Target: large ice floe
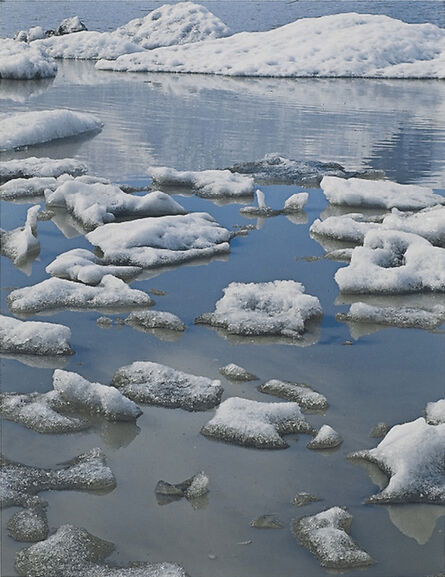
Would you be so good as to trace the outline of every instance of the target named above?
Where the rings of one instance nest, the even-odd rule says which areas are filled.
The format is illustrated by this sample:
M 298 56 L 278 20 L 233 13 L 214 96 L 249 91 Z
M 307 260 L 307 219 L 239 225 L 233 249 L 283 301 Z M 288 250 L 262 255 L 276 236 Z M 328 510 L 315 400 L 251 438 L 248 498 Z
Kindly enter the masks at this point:
M 103 123 L 99 118 L 89 113 L 62 109 L 58 110 L 44 110 L 24 112 L 0 119 L 0 151 L 10 150 L 21 147 L 43 143 L 58 139 L 76 136 L 88 132 L 95 132 L 101 130 Z
M 0 353 L 24 354 L 33 355 L 65 355 L 74 353 L 70 344 L 71 336 L 71 332 L 69 328 L 60 324 L 29 321 L 23 321 L 2 315 L 0 315 Z
M 312 429 L 303 416 L 299 404 L 294 402 L 282 403 L 266 403 L 235 397 L 226 400 L 218 407 L 214 416 L 200 431 L 203 435 L 239 445 L 264 449 L 279 449 L 288 447 L 287 443 L 281 436 L 292 433 L 311 433 Z
M 40 206 L 34 206 L 28 209 L 25 225 L 22 227 L 8 231 L 0 229 L 0 254 L 11 259 L 15 266 L 19 267 L 23 265 L 37 257 L 40 251 L 40 243 L 37 237 L 37 215 L 40 209 Z
M 342 570 L 368 566 L 374 564 L 372 557 L 358 546 L 348 534 L 352 521 L 352 515 L 342 508 L 338 507 L 333 507 L 314 515 L 305 517 L 293 521 L 293 532 L 300 543 L 317 557 L 322 567 L 329 569 L 335 569 Z
M 85 285 L 77 282 L 56 278 L 47 279 L 35 285 L 14 290 L 8 295 L 7 299 L 10 310 L 15 314 L 29 314 L 44 311 L 52 311 L 60 309 L 79 310 L 89 309 L 100 310 L 123 310 L 135 307 L 143 308 L 152 304 L 152 299 L 144 292 L 128 287 L 124 281 L 110 275 L 105 275 L 97 286 Z
M 281 336 L 293 339 L 301 338 L 305 330 L 307 322 L 322 315 L 322 311 L 318 298 L 304 294 L 304 286 L 300 283 L 290 280 L 277 280 L 272 282 L 256 283 L 231 283 L 223 290 L 224 296 L 217 302 L 214 313 L 206 313 L 197 318 L 195 322 L 223 328 L 227 333 L 246 336 Z
M 445 463 L 444 459 L 445 431 L 443 400 L 433 405 L 429 404 L 426 411 L 428 422 L 421 418 L 392 427 L 378 446 L 372 449 L 354 452 L 348 457 L 354 460 L 363 460 L 376 464 L 386 474 L 388 481 L 385 487 L 377 494 L 370 497 L 367 502 L 374 503 L 422 503 L 445 504 Z
M 69 525 L 63 525 L 46 540 L 36 543 L 21 551 L 17 554 L 15 566 L 18 574 L 24 577 L 61 577 L 104 577 L 186 577 L 186 573 L 180 566 L 170 563 L 138 563 L 128 567 L 119 567 L 114 564 L 107 564 L 104 560 L 112 553 L 114 546 L 111 542 L 105 541 L 94 536 L 84 529 Z
M 321 188 L 330 204 L 357 207 L 379 208 L 388 210 L 395 208 L 402 210 L 417 210 L 440 204 L 445 204 L 445 197 L 433 192 L 432 189 L 416 185 L 405 185 L 389 181 L 381 180 L 377 181 L 357 178 L 342 179 L 334 176 L 325 176 L 321 182 Z
M 140 72 L 145 71 L 220 74 L 234 76 L 299 77 L 408 77 L 441 78 L 445 76 L 445 31 L 433 24 L 409 24 L 386 16 L 351 13 L 344 13 L 315 18 L 305 18 L 266 32 L 244 32 L 225 38 L 181 46 L 167 47 L 148 52 L 124 55 L 113 61 L 100 60 L 96 65 L 100 69 Z
M 127 397 L 141 404 L 159 405 L 170 408 L 181 408 L 191 411 L 205 410 L 216 406 L 220 401 L 223 391 L 220 381 L 201 376 L 192 375 L 155 362 L 141 361 L 120 368 L 113 376 L 112 383 L 117 388 Z
M 22 42 L 4 38 L 0 40 L 0 79 L 28 80 L 33 79 L 55 77 L 57 72 L 57 65 L 53 58 L 43 50 L 36 46 L 30 46 Z
M 110 264 L 137 266 L 147 268 L 175 265 L 188 261 L 201 258 L 208 258 L 221 254 L 228 253 L 230 249 L 229 242 L 231 238 L 231 233 L 219 224 L 208 213 L 193 213 L 185 215 L 143 218 L 136 221 L 119 223 L 112 223 L 102 226 L 87 234 L 87 239 L 95 246 L 100 248 L 104 256 L 104 261 Z
M 280 397 L 290 401 L 297 402 L 303 410 L 309 410 L 324 411 L 329 407 L 325 396 L 313 390 L 312 388 L 305 384 L 288 382 L 275 379 L 272 379 L 257 387 L 260 392 Z
M 0 182 L 4 182 L 13 179 L 17 179 L 21 178 L 26 179 L 33 177 L 51 177 L 56 178 L 64 174 L 69 174 L 73 176 L 79 176 L 86 173 L 88 169 L 86 164 L 78 160 L 69 158 L 61 159 L 53 159 L 46 157 L 31 157 L 23 159 L 17 159 L 0 162 Z
M 435 247 L 425 239 L 415 234 L 389 230 L 371 230 L 365 236 L 363 246 L 356 247 L 353 251 L 349 266 L 339 269 L 335 275 L 335 279 L 340 289 L 344 293 L 356 294 L 371 293 L 409 293 L 426 291 L 445 292 L 445 248 Z

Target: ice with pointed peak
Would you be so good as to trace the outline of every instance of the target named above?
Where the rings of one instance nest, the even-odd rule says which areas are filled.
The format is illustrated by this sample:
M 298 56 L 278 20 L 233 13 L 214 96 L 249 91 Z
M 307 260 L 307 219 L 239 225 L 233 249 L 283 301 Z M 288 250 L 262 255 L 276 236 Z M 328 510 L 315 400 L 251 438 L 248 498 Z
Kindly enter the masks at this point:
M 26 43 L 7 38 L 0 38 L 0 79 L 26 80 L 55 77 L 57 73 L 57 65 L 53 58 L 43 50 L 36 46 L 30 46 Z
M 23 159 L 16 159 L 0 162 L 0 182 L 18 178 L 45 177 L 51 177 L 56 178 L 64 174 L 69 174 L 73 176 L 79 176 L 86 173 L 88 169 L 86 165 L 82 162 L 71 158 L 57 159 L 53 159 L 45 157 L 31 157 Z
M 349 569 L 369 566 L 375 563 L 371 556 L 357 545 L 348 534 L 352 521 L 352 516 L 345 509 L 338 507 L 333 507 L 314 515 L 303 517 L 293 521 L 292 527 L 295 536 L 301 544 L 317 557 L 322 567 L 329 569 Z
M 85 24 L 80 20 L 79 16 L 75 15 L 75 16 L 63 19 L 58 27 L 56 31 L 56 35 L 60 36 L 62 35 L 71 34 L 86 30 Z
M 122 394 L 138 403 L 163 406 L 170 408 L 180 408 L 190 411 L 196 411 L 205 410 L 216 406 L 220 401 L 223 391 L 220 381 L 201 376 L 192 375 L 155 362 L 141 361 L 120 368 L 113 376 L 112 385 L 118 388 Z
M 37 215 L 41 207 L 37 205 L 29 208 L 27 214 L 25 225 L 16 229 L 9 231 L 0 229 L 0 245 L 1 243 L 0 253 L 13 261 L 14 265 L 19 266 L 33 257 L 35 258 L 40 252 L 40 243 L 37 237 Z
M 200 471 L 192 477 L 180 483 L 174 484 L 161 480 L 157 484 L 155 490 L 156 497 L 158 504 L 163 505 L 168 504 L 184 497 L 191 501 L 201 498 L 208 493 L 209 478 L 204 471 Z
M 31 321 L 23 321 L 10 317 L 0 315 L 0 353 L 36 355 L 68 355 L 73 353 L 70 343 L 71 337 L 71 331 L 68 327 L 59 324 Z
M 425 412 L 425 418 L 428 424 L 434 425 L 443 424 L 445 423 L 445 399 L 441 399 L 435 402 L 430 402 L 426 405 Z
M 266 217 L 275 216 L 281 213 L 281 211 L 273 209 L 266 204 L 264 192 L 258 189 L 255 192 L 257 202 L 257 206 L 253 205 L 251 206 L 242 207 L 239 212 L 244 215 L 249 216 Z
M 305 419 L 298 404 L 293 402 L 279 403 L 266 403 L 235 397 L 231 397 L 223 402 L 217 409 L 214 417 L 200 430 L 203 435 L 239 445 L 264 449 L 279 449 L 288 447 L 288 443 L 282 438 L 285 434 L 296 433 L 310 433 L 312 428 Z
M 258 390 L 263 393 L 277 396 L 289 401 L 297 402 L 303 410 L 311 410 L 324 411 L 329 407 L 325 396 L 315 391 L 306 384 L 283 381 L 276 379 L 271 379 L 258 387 Z
M 337 447 L 343 442 L 343 440 L 339 433 L 333 429 L 330 425 L 324 424 L 317 433 L 315 437 L 307 444 L 307 448 L 312 449 L 329 449 Z
M 150 329 L 160 329 L 181 332 L 185 330 L 186 328 L 185 324 L 175 315 L 171 313 L 162 311 L 149 310 L 145 311 L 136 311 L 131 313 L 125 320 L 125 324 L 126 324 L 135 328 L 139 328 L 143 330 Z
M 309 197 L 308 193 L 295 193 L 286 199 L 282 212 L 285 214 L 290 214 L 302 211 L 307 202 Z
M 246 382 L 255 380 L 259 379 L 255 375 L 249 372 L 245 369 L 234 363 L 230 363 L 219 369 L 219 372 L 228 379 L 232 381 L 239 382 Z

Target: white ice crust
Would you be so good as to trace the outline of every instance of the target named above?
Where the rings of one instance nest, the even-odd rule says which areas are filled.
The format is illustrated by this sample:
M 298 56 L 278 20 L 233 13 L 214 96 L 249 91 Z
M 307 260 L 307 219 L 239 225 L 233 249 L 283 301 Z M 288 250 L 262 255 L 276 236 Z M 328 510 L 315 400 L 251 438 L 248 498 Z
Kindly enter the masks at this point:
M 23 321 L 2 315 L 0 315 L 0 352 L 5 353 L 39 355 L 65 355 L 73 352 L 70 345 L 71 333 L 69 328 L 63 325 L 52 323 L 29 321 Z
M 137 311 L 133 312 L 125 319 L 125 323 L 131 326 L 139 327 L 143 329 L 161 329 L 180 332 L 184 331 L 186 327 L 184 323 L 179 318 L 179 317 L 169 312 L 153 310 L 142 311 Z
M 10 150 L 15 148 L 43 143 L 57 139 L 75 136 L 83 133 L 100 130 L 104 124 L 99 118 L 89 113 L 75 111 L 64 109 L 57 110 L 43 110 L 20 113 L 0 120 L 0 151 Z
M 280 397 L 290 401 L 297 402 L 303 410 L 325 410 L 328 406 L 327 400 L 325 396 L 315 391 L 306 384 L 283 381 L 276 379 L 272 379 L 257 387 L 260 392 Z
M 77 160 L 68 158 L 62 159 L 53 159 L 46 157 L 29 157 L 24 159 L 17 159 L 0 162 L 0 180 L 6 180 L 18 178 L 43 177 L 51 177 L 56 178 L 64 174 L 69 174 L 73 176 L 79 176 L 87 172 L 88 169 L 86 164 Z
M 426 421 L 430 424 L 436 425 L 445 423 L 445 399 L 441 399 L 435 402 L 429 402 L 426 407 L 425 412 L 425 417 Z
M 243 382 L 255 380 L 257 379 L 257 377 L 242 367 L 234 363 L 230 363 L 220 368 L 219 371 L 225 377 L 232 381 L 238 381 Z
M 45 51 L 36 46 L 30 46 L 23 42 L 2 38 L 0 41 L 0 78 L 8 79 L 23 80 L 47 78 L 56 76 L 57 70 L 57 64 Z
M 327 449 L 334 448 L 338 446 L 342 443 L 342 439 L 338 432 L 333 429 L 330 425 L 324 424 L 317 433 L 316 436 L 306 445 L 310 449 Z
M 230 37 L 181 46 L 171 46 L 143 53 L 124 55 L 112 62 L 102 60 L 97 63 L 98 68 L 103 69 L 138 72 L 142 71 L 203 73 L 236 76 L 303 77 L 406 77 L 441 78 L 445 77 L 445 31 L 433 24 L 409 24 L 386 16 L 351 13 L 344 13 L 315 18 L 305 18 L 266 32 L 243 32 Z
M 0 230 L 1 254 L 11 259 L 15 265 L 19 266 L 28 258 L 39 253 L 40 249 L 40 244 L 37 238 L 37 215 L 40 208 L 38 205 L 28 208 L 25 226 L 9 231 Z
M 18 178 L 9 180 L 0 186 L 0 200 L 12 200 L 19 201 L 28 200 L 32 201 L 37 197 L 43 197 L 45 189 L 54 190 L 59 184 L 58 179 L 51 177 L 34 177 L 30 178 Z
M 307 202 L 309 197 L 308 193 L 295 193 L 286 199 L 283 210 L 284 213 L 298 212 L 302 210 Z

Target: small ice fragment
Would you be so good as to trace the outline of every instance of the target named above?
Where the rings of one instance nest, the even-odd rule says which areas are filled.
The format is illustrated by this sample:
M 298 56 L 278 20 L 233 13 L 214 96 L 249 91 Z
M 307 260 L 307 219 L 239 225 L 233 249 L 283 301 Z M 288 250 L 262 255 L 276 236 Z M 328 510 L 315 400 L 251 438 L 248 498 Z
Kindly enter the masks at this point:
M 219 369 L 219 372 L 228 379 L 232 381 L 238 382 L 244 382 L 256 380 L 259 378 L 249 372 L 245 369 L 233 363 L 229 363 L 229 364 Z
M 301 492 L 296 494 L 294 498 L 292 499 L 291 504 L 292 504 L 297 507 L 301 507 L 311 503 L 320 501 L 321 499 L 309 493 L 305 492 Z
M 320 429 L 314 438 L 307 444 L 307 448 L 312 449 L 327 449 L 334 448 L 340 445 L 343 441 L 340 435 L 330 426 L 325 424 Z
M 138 328 L 145 329 L 161 329 L 181 332 L 185 330 L 186 328 L 185 324 L 175 315 L 171 313 L 162 311 L 135 311 L 128 316 L 125 320 L 125 324 Z
M 0 229 L 0 238 L 1 254 L 9 258 L 13 261 L 14 265 L 19 266 L 32 257 L 36 257 L 40 251 L 40 243 L 37 238 L 37 217 L 40 207 L 37 205 L 28 209 L 27 214 L 26 221 L 24 226 L 10 231 Z
M 96 321 L 97 325 L 102 328 L 110 328 L 112 325 L 113 321 L 111 318 L 103 316 L 100 316 Z
M 202 471 L 196 474 L 192 477 L 178 484 L 172 484 L 162 480 L 157 483 L 155 490 L 157 498 L 158 504 L 163 505 L 184 497 L 191 501 L 202 497 L 208 493 L 209 477 Z
M 258 529 L 280 529 L 284 527 L 278 519 L 276 515 L 267 514 L 259 517 L 251 522 L 251 526 Z
M 283 398 L 289 401 L 293 401 L 298 403 L 302 409 L 311 410 L 318 410 L 322 411 L 328 408 L 327 400 L 325 396 L 313 390 L 312 388 L 305 384 L 281 381 L 276 379 L 271 379 L 257 388 L 260 392 L 265 393 Z
M 271 208 L 266 205 L 265 196 L 264 192 L 258 189 L 255 191 L 258 206 L 247 206 L 240 209 L 240 213 L 244 215 L 251 216 L 255 216 L 266 217 L 275 216 L 281 213 L 280 209 L 279 211 Z
M 308 193 L 296 193 L 286 199 L 283 209 L 283 214 L 288 214 L 302 211 L 304 207 L 307 202 L 309 196 Z

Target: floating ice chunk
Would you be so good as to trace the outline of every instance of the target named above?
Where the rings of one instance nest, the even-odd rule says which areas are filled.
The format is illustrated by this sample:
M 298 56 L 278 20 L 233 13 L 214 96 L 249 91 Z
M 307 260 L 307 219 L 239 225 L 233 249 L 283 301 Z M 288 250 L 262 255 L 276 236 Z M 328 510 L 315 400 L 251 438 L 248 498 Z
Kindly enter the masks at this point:
M 157 363 L 148 361 L 146 362 L 136 362 L 120 368 L 113 376 L 112 384 L 116 387 L 127 397 L 139 403 L 157 405 L 173 408 L 181 408 L 191 411 L 205 410 L 216 406 L 220 401 L 223 389 L 219 380 L 213 380 L 206 377 L 191 375 Z
M 156 186 L 165 187 L 178 187 L 189 188 L 195 191 L 197 195 L 205 198 L 232 197 L 239 197 L 252 196 L 254 189 L 254 183 L 253 178 L 232 173 L 228 170 L 208 170 L 195 172 L 189 171 L 178 171 L 174 169 L 166 167 L 151 167 L 148 172 Z
M 374 560 L 354 542 L 348 534 L 353 517 L 345 510 L 339 507 L 333 507 L 315 515 L 301 518 L 293 521 L 293 532 L 300 543 L 318 558 L 322 567 L 336 569 L 347 569 L 368 566 L 374 564 Z
M 206 258 L 229 252 L 230 232 L 219 224 L 207 213 L 192 213 L 192 214 L 139 219 L 138 221 L 107 224 L 87 234 L 87 239 L 94 245 L 101 249 L 107 262 L 115 264 L 123 264 L 147 268 L 176 265 L 193 259 Z
M 417 210 L 440 204 L 445 204 L 445 198 L 430 189 L 416 185 L 404 185 L 389 181 L 376 181 L 353 178 L 346 180 L 326 175 L 321 182 L 321 188 L 327 199 L 333 205 L 345 205 L 355 207 L 367 207 L 388 209 L 397 208 L 401 210 Z
M 445 424 L 445 399 L 441 399 L 435 402 L 429 402 L 426 407 L 425 412 L 425 418 L 428 424 L 434 425 Z
M 52 177 L 34 177 L 32 178 L 18 178 L 9 181 L 0 186 L 0 199 L 3 200 L 16 200 L 14 201 L 26 200 L 30 201 L 43 196 L 45 189 L 49 189 L 53 190 L 58 186 L 57 179 Z
M 103 124 L 100 119 L 89 113 L 61 109 L 59 110 L 43 110 L 19 113 L 13 116 L 0 119 L 0 151 L 10 150 L 20 147 L 44 143 L 57 139 L 70 137 L 89 132 L 101 131 Z
M 353 213 L 348 215 L 338 216 L 332 216 L 323 221 L 317 218 L 310 227 L 310 233 L 316 237 L 319 236 L 341 241 L 361 244 L 367 232 L 372 229 L 381 228 L 381 224 L 368 221 L 361 213 Z
M 306 445 L 310 449 L 329 449 L 334 448 L 340 445 L 343 441 L 340 435 L 330 426 L 325 424 L 320 428 L 315 437 Z
M 0 315 L 0 352 L 5 353 L 36 355 L 65 355 L 74 353 L 70 346 L 71 332 L 69 328 L 61 324 L 27 321 L 23 321 L 2 315 Z
M 197 318 L 196 322 L 224 328 L 230 334 L 259 336 L 264 335 L 279 335 L 292 338 L 299 338 L 305 332 L 305 323 L 311 319 L 322 316 L 322 311 L 318 298 L 304 294 L 304 285 L 290 280 L 277 280 L 272 282 L 256 283 L 231 283 L 223 290 L 224 295 L 216 304 L 215 312 L 205 314 Z
M 438 206 L 429 207 L 415 213 L 404 213 L 394 208 L 391 214 L 384 218 L 382 226 L 389 229 L 398 230 L 417 234 L 425 238 L 434 245 L 445 246 L 445 206 L 438 205 Z
M 28 209 L 27 214 L 26 221 L 24 226 L 10 231 L 0 230 L 0 253 L 13 261 L 14 265 L 19 267 L 31 259 L 31 261 L 40 253 L 40 243 L 37 238 L 37 217 L 40 207 L 37 205 Z
M 77 15 L 72 17 L 62 20 L 56 31 L 56 35 L 65 35 L 87 30 L 86 26 L 80 19 Z
M 282 212 L 279 210 L 275 210 L 270 207 L 266 206 L 265 196 L 264 192 L 260 190 L 256 190 L 255 194 L 256 196 L 258 206 L 248 206 L 240 208 L 240 213 L 244 215 L 250 216 L 254 216 L 265 217 L 276 216 Z
M 191 501 L 202 497 L 208 493 L 209 477 L 202 471 L 190 478 L 178 484 L 172 484 L 162 480 L 157 483 L 155 490 L 157 501 L 160 505 L 168 504 L 181 498 L 184 497 Z
M 60 370 L 55 370 L 53 377 L 53 383 L 54 389 L 68 405 L 74 408 L 79 409 L 93 415 L 98 414 L 103 415 L 107 420 L 114 421 L 134 421 L 143 413 L 135 403 L 121 394 L 116 388 L 96 383 L 91 383 L 76 373 Z
M 372 230 L 367 233 L 364 240 L 364 245 L 354 248 L 349 266 L 339 269 L 335 275 L 335 279 L 340 289 L 344 293 L 362 294 L 367 293 L 408 293 L 426 291 L 432 291 L 441 292 L 445 291 L 445 248 L 433 247 L 426 239 L 414 234 L 396 231 L 384 230 Z
M 5 161 L 0 163 L 0 181 L 5 181 L 17 178 L 46 177 L 51 177 L 56 178 L 64 174 L 69 174 L 73 176 L 79 176 L 87 172 L 87 166 L 80 161 L 68 158 L 62 159 L 53 159 L 45 157 L 38 158 L 36 157 L 29 157 L 29 158 Z
M 304 207 L 307 202 L 309 196 L 308 193 L 296 193 L 287 198 L 284 205 L 282 213 L 289 214 L 302 211 Z
M 134 566 L 125 568 L 118 567 L 104 563 L 104 559 L 110 555 L 114 548 L 113 544 L 98 538 L 89 533 L 85 530 L 71 525 L 63 525 L 52 535 L 47 539 L 33 545 L 17 554 L 15 566 L 18 574 L 24 577 L 58 577 L 62 575 L 66 577 L 103 577 L 187 577 L 184 571 L 179 565 L 168 563 L 138 563 Z
M 23 42 L 2 38 L 0 41 L 0 78 L 20 80 L 55 77 L 57 72 L 57 65 L 53 59 L 42 50 L 35 46 L 30 46 Z
M 59 278 L 83 282 L 81 283 L 93 285 L 100 283 L 105 275 L 111 275 L 120 279 L 125 280 L 131 279 L 137 276 L 143 270 L 139 267 L 106 265 L 102 263 L 101 259 L 86 249 L 74 249 L 59 255 L 45 268 L 46 272 L 51 275 Z
M 291 504 L 292 504 L 297 507 L 301 507 L 311 503 L 320 501 L 321 499 L 309 493 L 305 492 L 301 492 L 296 494 L 294 498 L 292 499 Z
M 324 258 L 329 260 L 333 260 L 343 262 L 350 262 L 351 258 L 352 258 L 353 248 L 345 248 L 339 249 L 330 250 L 325 254 Z
M 11 311 L 15 314 L 26 314 L 66 308 L 70 310 L 95 309 L 93 310 L 123 309 L 148 306 L 152 305 L 152 299 L 144 292 L 130 288 L 121 280 L 107 274 L 97 286 L 89 286 L 79 283 L 62 279 L 52 278 L 43 281 L 35 285 L 15 290 L 8 295 L 7 300 Z
M 255 528 L 262 529 L 280 529 L 284 527 L 278 519 L 276 515 L 272 514 L 267 514 L 259 517 L 252 521 L 250 525 Z
M 298 432 L 305 433 L 310 433 L 312 428 L 305 420 L 297 403 L 265 403 L 234 397 L 226 400 L 217 408 L 215 416 L 201 429 L 201 433 L 206 436 L 245 446 L 252 446 L 258 448 L 276 449 L 285 448 L 289 445 L 283 440 L 282 435 Z
M 445 422 L 435 425 L 427 423 L 423 417 L 416 420 L 394 426 L 376 448 L 355 452 L 350 455 L 351 459 L 365 460 L 376 464 L 389 478 L 387 486 L 379 493 L 370 497 L 367 502 L 376 503 L 426 503 L 445 504 L 445 466 L 444 459 L 445 433 Z
M 47 516 L 44 504 L 37 498 L 35 503 L 31 504 L 26 508 L 21 511 L 17 512 L 9 519 L 7 527 L 9 536 L 17 541 L 24 542 L 34 542 L 43 540 L 47 538 L 49 531 Z
M 162 311 L 136 311 L 132 313 L 125 319 L 125 323 L 136 328 L 149 329 L 161 329 L 181 332 L 185 330 L 186 326 L 177 316 L 171 313 Z
M 259 378 L 249 372 L 245 369 L 233 363 L 231 363 L 219 369 L 219 372 L 228 379 L 232 381 L 237 381 L 244 382 L 256 380 Z
M 166 47 L 147 52 L 122 56 L 113 62 L 101 61 L 96 65 L 100 69 L 139 72 L 145 71 L 219 74 L 233 76 L 297 77 L 409 77 L 444 78 L 443 57 L 445 49 L 445 34 L 442 28 L 429 24 L 410 24 L 382 15 L 372 15 L 352 13 L 343 13 L 316 18 L 305 18 L 265 32 L 244 32 L 225 38 L 181 46 Z M 304 42 L 296 42 L 295 38 L 304 38 Z
M 329 407 L 325 396 L 313 390 L 312 388 L 305 384 L 300 384 L 272 379 L 261 385 L 257 388 L 260 392 L 265 393 L 283 398 L 289 401 L 297 402 L 303 410 L 319 410 L 324 411 Z

